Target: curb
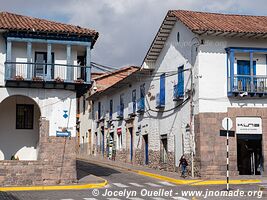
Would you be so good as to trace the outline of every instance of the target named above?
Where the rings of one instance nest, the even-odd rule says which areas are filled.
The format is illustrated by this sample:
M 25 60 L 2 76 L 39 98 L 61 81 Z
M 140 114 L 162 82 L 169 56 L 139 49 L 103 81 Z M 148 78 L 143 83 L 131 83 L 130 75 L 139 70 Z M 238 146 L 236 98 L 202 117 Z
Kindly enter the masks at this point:
M 177 185 L 188 185 L 192 186 L 211 185 L 221 185 L 226 184 L 226 181 L 224 180 L 196 180 L 183 180 L 172 178 L 165 176 L 157 174 L 155 174 L 140 170 L 136 170 L 125 167 L 118 166 L 113 164 L 105 163 L 106 162 L 97 161 L 103 165 L 116 167 L 116 168 L 128 171 L 141 175 L 146 176 L 152 178 L 161 180 L 176 184 Z M 248 179 L 244 180 L 230 180 L 230 184 L 238 185 L 239 184 L 252 184 L 259 183 L 263 182 L 261 180 L 253 179 Z M 83 158 L 78 158 L 78 160 L 79 160 L 87 162 L 90 161 Z
M 29 186 L 11 187 L 0 187 L 0 192 L 15 191 L 40 191 L 57 190 L 79 190 L 97 188 L 101 188 L 107 185 L 108 183 L 108 181 L 102 178 L 98 177 L 99 178 L 103 180 L 103 182 L 99 183 L 80 184 L 78 185 L 60 185 L 42 186 Z

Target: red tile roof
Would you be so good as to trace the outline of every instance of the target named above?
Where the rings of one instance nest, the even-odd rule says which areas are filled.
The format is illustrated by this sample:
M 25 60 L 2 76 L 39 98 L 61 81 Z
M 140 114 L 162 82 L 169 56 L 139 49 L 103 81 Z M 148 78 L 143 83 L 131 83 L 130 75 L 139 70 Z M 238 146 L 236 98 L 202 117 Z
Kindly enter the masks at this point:
M 169 11 L 170 16 L 174 16 L 192 31 L 194 32 L 201 31 L 229 32 L 240 33 L 267 34 L 267 16 L 256 16 L 242 15 L 224 14 L 214 13 L 200 12 L 181 10 L 173 10 Z
M 110 87 L 115 84 L 124 79 L 134 72 L 135 72 L 141 68 L 134 66 L 129 66 L 116 70 L 116 71 L 104 73 L 104 74 L 99 76 L 94 79 L 96 84 L 97 90 L 96 92 L 98 93 L 102 92 Z
M 0 29 L 4 29 L 16 31 L 35 31 L 44 32 L 55 33 L 72 34 L 80 36 L 93 36 L 97 39 L 99 33 L 94 30 L 86 28 L 82 28 L 78 26 L 67 24 L 51 21 L 43 19 L 35 18 L 21 15 L 5 12 L 0 12 Z

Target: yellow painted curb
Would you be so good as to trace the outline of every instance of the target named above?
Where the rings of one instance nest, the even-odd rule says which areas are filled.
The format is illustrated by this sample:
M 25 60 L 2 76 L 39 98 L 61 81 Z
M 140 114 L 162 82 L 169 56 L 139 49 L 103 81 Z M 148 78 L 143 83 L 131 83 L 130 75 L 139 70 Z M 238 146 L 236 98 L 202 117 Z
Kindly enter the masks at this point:
M 15 187 L 0 187 L 0 191 L 39 191 L 44 190 L 42 191 L 49 190 L 80 190 L 84 189 L 99 188 L 106 186 L 108 182 L 107 180 L 103 179 L 105 181 L 101 183 L 98 183 L 83 184 L 75 185 L 67 185 L 49 186 L 33 186 Z
M 205 181 L 202 181 L 195 183 L 190 184 L 193 186 L 206 185 L 217 185 L 226 184 L 226 180 L 209 180 Z M 229 184 L 246 184 L 261 183 L 261 180 L 251 180 L 247 179 L 249 180 L 231 180 L 230 179 Z
M 131 170 L 138 174 L 149 177 L 157 179 L 162 180 L 173 183 L 178 185 L 185 184 L 189 184 L 198 182 L 201 180 L 180 180 L 164 176 L 160 175 L 147 172 L 138 170 Z

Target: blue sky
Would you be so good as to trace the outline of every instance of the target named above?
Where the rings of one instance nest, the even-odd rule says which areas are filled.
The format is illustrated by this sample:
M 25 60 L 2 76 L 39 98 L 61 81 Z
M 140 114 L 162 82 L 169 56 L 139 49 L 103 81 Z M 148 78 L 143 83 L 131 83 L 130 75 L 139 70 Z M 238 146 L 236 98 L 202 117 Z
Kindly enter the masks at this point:
M 95 29 L 101 34 L 96 44 L 92 54 L 92 61 L 111 66 L 119 67 L 127 65 L 141 65 L 143 59 L 164 17 L 169 9 L 182 9 L 215 12 L 260 15 L 267 15 L 266 8 L 266 0 L 184 0 L 44 0 L 0 0 L 0 10 L 18 13 L 20 14 L 73 24 Z

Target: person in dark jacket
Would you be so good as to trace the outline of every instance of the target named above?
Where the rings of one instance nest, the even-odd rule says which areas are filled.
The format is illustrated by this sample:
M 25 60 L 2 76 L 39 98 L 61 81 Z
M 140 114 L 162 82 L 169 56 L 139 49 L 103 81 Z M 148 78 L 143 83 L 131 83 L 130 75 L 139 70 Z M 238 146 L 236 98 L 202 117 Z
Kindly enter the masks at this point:
M 188 165 L 187 160 L 186 160 L 184 155 L 182 155 L 180 159 L 179 167 L 181 167 L 181 172 L 182 170 L 181 176 L 185 178 L 186 174 L 185 176 L 186 172 L 186 168 Z

